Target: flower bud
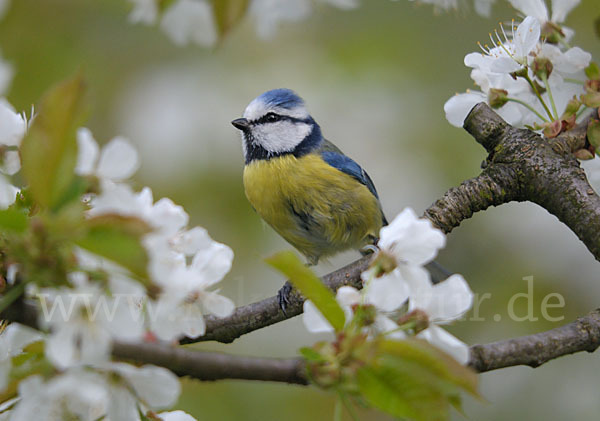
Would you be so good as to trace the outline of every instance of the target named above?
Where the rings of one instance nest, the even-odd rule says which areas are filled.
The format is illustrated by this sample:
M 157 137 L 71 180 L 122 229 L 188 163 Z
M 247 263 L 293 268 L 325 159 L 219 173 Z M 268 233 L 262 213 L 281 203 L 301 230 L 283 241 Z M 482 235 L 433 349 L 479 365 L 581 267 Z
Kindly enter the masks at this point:
M 562 128 L 562 124 L 561 121 L 557 120 L 543 125 L 544 129 L 543 128 L 543 133 L 546 138 L 553 138 L 557 136 L 561 133 Z
M 425 311 L 418 309 L 416 309 L 400 317 L 396 322 L 400 326 L 405 325 L 409 323 L 413 323 L 413 329 L 416 334 L 421 331 L 427 329 L 429 326 L 429 317 Z
M 563 120 L 576 115 L 580 108 L 582 104 L 578 99 L 574 96 L 568 103 L 562 116 Z
M 512 78 L 516 80 L 519 76 L 520 77 L 526 78 L 528 75 L 528 71 L 526 67 L 521 68 L 521 69 L 510 74 Z
M 561 40 L 565 38 L 565 35 L 561 28 L 555 23 L 547 21 L 541 29 L 541 33 L 540 38 L 545 41 L 551 44 L 559 44 Z
M 587 134 L 587 140 L 594 148 L 598 148 L 600 145 L 600 121 L 593 119 L 588 123 L 587 131 L 586 136 Z
M 500 108 L 508 102 L 508 90 L 493 88 L 489 90 L 488 99 L 489 105 L 493 108 Z
M 595 62 L 591 62 L 585 69 L 585 73 L 588 79 L 595 80 L 600 80 L 600 69 L 596 63 Z
M 580 99 L 582 103 L 591 108 L 593 108 L 600 107 L 600 92 L 588 92 L 585 94 L 581 95 Z
M 590 160 L 594 158 L 594 154 L 593 154 L 587 149 L 580 149 L 576 151 L 575 150 L 574 155 L 575 157 L 580 160 Z
M 553 66 L 551 61 L 547 58 L 538 56 L 533 60 L 532 69 L 536 77 L 540 79 L 548 78 L 553 70 Z
M 371 268 L 375 268 L 375 276 L 378 277 L 383 276 L 384 274 L 392 272 L 397 266 L 396 260 L 394 256 L 382 250 L 380 250 L 376 255 L 373 261 L 370 266 Z

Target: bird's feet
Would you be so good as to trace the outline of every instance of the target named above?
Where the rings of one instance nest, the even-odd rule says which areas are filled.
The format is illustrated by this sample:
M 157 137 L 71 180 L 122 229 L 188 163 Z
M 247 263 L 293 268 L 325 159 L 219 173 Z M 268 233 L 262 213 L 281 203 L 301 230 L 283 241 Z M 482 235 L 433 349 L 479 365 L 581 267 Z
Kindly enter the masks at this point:
M 369 255 L 374 254 L 379 251 L 379 249 L 376 245 L 372 244 L 370 244 L 363 247 L 363 248 L 359 250 L 362 256 L 366 256 Z
M 278 291 L 277 295 L 280 308 L 286 317 L 288 316 L 286 310 L 290 303 L 290 295 L 293 289 L 292 285 L 289 281 L 284 284 L 284 286 Z

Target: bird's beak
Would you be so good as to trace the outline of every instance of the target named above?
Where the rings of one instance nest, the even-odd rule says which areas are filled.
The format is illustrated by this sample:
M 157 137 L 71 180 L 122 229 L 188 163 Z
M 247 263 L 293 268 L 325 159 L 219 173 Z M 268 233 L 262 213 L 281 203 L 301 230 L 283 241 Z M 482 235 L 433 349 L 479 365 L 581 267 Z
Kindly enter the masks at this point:
M 243 131 L 248 129 L 249 127 L 249 121 L 245 118 L 239 118 L 232 121 L 231 124 L 238 129 Z

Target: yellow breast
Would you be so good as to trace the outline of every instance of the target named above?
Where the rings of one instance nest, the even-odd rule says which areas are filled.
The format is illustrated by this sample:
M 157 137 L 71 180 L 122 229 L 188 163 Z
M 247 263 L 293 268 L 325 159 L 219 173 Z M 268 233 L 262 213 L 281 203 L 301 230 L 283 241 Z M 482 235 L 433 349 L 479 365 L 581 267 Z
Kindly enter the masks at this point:
M 382 215 L 378 201 L 368 188 L 352 177 L 327 164 L 316 154 L 309 154 L 299 158 L 290 155 L 286 155 L 268 160 L 255 160 L 245 166 L 244 173 L 244 185 L 247 198 L 259 215 L 285 239 L 314 263 L 321 257 L 325 257 L 346 249 L 363 247 L 371 236 L 376 237 L 382 224 Z

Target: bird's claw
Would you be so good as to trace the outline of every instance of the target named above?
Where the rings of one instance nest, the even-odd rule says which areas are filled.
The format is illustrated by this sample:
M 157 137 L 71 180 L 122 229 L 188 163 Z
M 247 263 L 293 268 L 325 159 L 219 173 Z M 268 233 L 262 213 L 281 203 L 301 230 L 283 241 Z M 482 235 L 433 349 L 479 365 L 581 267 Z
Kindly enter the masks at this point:
M 377 253 L 379 250 L 379 248 L 374 244 L 370 244 L 363 247 L 363 248 L 359 250 L 361 254 L 361 255 L 366 256 L 368 255 Z
M 290 295 L 293 288 L 292 284 L 288 280 L 284 285 L 278 292 L 277 294 L 279 306 L 283 313 L 287 317 L 288 315 L 286 309 L 290 303 Z

